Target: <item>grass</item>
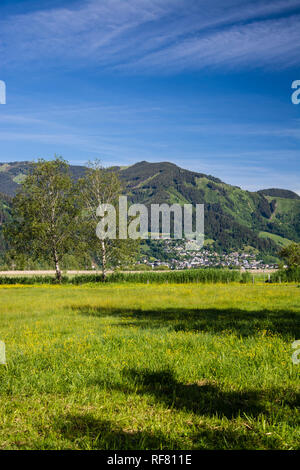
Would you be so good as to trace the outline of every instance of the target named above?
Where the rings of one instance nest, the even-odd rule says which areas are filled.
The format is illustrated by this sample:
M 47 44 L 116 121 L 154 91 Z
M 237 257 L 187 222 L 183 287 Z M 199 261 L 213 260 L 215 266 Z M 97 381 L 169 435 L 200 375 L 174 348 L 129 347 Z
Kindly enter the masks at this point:
M 176 283 L 215 283 L 220 282 L 224 283 L 237 282 L 245 283 L 251 281 L 251 274 L 243 272 L 236 270 L 209 268 L 207 269 L 196 269 L 176 271 L 148 272 L 115 272 L 107 275 L 106 282 L 113 283 L 118 283 L 122 282 L 131 283 Z M 32 276 L 28 275 L 22 276 L 0 276 L 0 285 L 27 284 L 25 285 L 36 284 L 52 284 L 56 282 L 54 276 L 50 276 L 36 275 Z M 74 276 L 62 276 L 62 284 L 84 284 L 93 282 L 98 284 L 102 282 L 103 278 L 101 274 L 78 274 Z
M 0 339 L 6 342 L 8 367 L 0 365 L 0 449 L 286 449 L 299 449 L 299 366 L 291 362 L 291 342 L 300 338 L 300 289 L 294 285 L 189 284 L 167 285 L 108 284 L 76 286 L 0 286 Z

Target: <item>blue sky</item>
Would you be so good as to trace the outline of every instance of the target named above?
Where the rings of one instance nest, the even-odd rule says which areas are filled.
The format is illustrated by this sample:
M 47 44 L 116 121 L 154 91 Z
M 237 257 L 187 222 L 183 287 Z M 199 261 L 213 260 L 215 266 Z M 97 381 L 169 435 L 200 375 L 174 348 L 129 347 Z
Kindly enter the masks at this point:
M 55 152 L 73 163 L 81 164 L 98 157 L 106 165 L 128 165 L 140 161 L 171 161 L 183 167 L 214 175 L 229 183 L 251 190 L 272 187 L 288 188 L 300 192 L 300 107 L 291 103 L 291 82 L 300 78 L 300 0 L 249 1 L 243 0 L 90 0 L 84 1 L 30 0 L 0 0 L 0 79 L 7 83 L 7 105 L 0 105 L 0 162 L 54 157 Z

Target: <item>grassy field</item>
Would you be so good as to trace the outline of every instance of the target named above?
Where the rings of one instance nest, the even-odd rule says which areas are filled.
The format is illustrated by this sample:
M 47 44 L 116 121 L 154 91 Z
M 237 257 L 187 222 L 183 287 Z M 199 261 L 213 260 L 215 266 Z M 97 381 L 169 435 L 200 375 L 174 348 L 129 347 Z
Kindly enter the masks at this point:
M 295 449 L 300 447 L 299 416 L 299 366 L 291 362 L 291 342 L 300 338 L 300 289 L 295 285 L 194 285 L 159 285 L 116 284 L 96 286 L 0 286 L 0 339 L 6 343 L 7 366 L 0 364 L 0 449 Z

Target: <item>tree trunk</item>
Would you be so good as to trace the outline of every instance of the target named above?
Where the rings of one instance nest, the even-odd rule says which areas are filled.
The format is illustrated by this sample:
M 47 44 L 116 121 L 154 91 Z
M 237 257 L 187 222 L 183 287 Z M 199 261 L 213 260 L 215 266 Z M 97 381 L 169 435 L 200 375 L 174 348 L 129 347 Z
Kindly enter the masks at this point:
M 106 271 L 106 250 L 105 241 L 103 240 L 101 241 L 102 253 L 102 273 L 103 281 L 107 280 L 106 279 L 107 272 Z
M 59 261 L 56 249 L 54 247 L 53 254 L 55 265 L 56 275 L 56 279 L 60 284 L 61 282 L 62 276 L 59 264 Z

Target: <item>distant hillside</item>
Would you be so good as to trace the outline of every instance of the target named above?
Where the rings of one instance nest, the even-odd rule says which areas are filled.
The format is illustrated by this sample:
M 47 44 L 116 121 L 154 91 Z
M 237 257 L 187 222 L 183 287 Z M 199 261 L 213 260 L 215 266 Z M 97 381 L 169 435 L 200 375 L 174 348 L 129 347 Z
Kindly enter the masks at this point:
M 8 195 L 12 197 L 15 195 L 22 182 L 28 173 L 30 168 L 31 162 L 16 162 L 6 163 L 0 164 L 0 193 Z M 79 177 L 83 175 L 86 167 L 81 166 L 71 165 L 70 167 L 71 173 L 75 178 Z
M 265 253 L 276 253 L 283 242 L 271 235 L 276 235 L 287 240 L 300 241 L 300 200 L 294 192 L 279 190 L 280 197 L 275 192 L 273 196 L 265 195 L 263 191 L 255 192 L 249 192 L 223 182 L 216 177 L 183 169 L 171 163 L 155 163 L 141 162 L 120 171 L 120 175 L 126 185 L 126 191 L 133 202 L 142 202 L 146 204 L 166 202 L 171 203 L 190 204 L 205 203 L 205 232 L 206 238 L 215 240 L 217 247 L 228 250 L 238 249 L 244 246 L 251 246 Z M 292 197 L 288 198 L 290 193 Z
M 300 196 L 294 192 L 289 190 L 281 189 L 271 188 L 269 189 L 265 189 L 258 191 L 260 193 L 267 196 L 278 197 L 290 199 L 296 199 L 300 200 Z
M 291 191 L 275 188 L 251 192 L 225 183 L 213 176 L 183 169 L 171 163 L 166 162 L 158 163 L 150 163 L 143 161 L 128 167 L 115 167 L 124 183 L 126 193 L 132 202 L 137 202 L 149 205 L 153 203 L 189 203 L 194 204 L 201 203 L 205 204 L 205 238 L 214 241 L 213 249 L 229 251 L 252 247 L 265 254 L 276 254 L 279 248 L 291 241 L 300 241 L 300 197 Z M 31 162 L 14 162 L 0 165 L 0 194 L 0 224 L 9 214 L 10 199 L 16 192 L 29 170 Z M 70 165 L 70 169 L 74 178 L 82 176 L 86 167 Z

